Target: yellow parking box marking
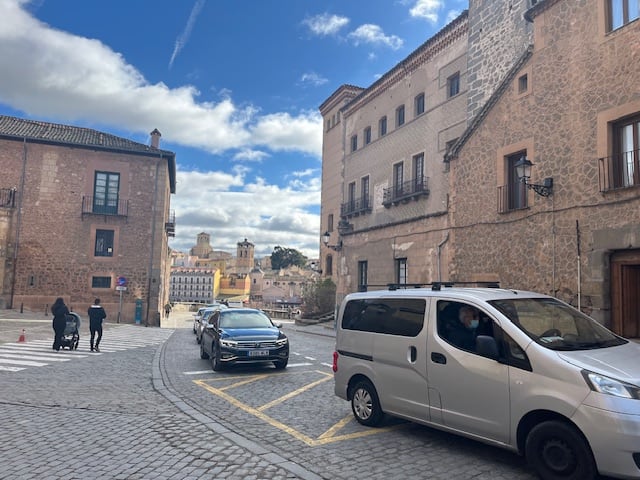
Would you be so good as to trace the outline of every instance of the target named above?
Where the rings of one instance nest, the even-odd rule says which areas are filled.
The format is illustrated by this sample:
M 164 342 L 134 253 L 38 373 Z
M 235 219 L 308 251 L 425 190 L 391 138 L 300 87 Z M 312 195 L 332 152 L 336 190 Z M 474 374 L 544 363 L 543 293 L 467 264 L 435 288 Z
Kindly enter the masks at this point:
M 326 377 L 306 385 L 287 394 L 264 405 L 258 408 L 259 411 L 263 411 L 268 409 L 300 394 L 312 388 L 333 378 L 333 376 L 325 373 Z
M 340 441 L 359 438 L 387 432 L 405 427 L 406 424 L 397 425 L 380 428 L 370 429 L 342 435 L 335 434 L 353 420 L 351 415 L 344 418 L 315 439 L 267 415 L 264 410 L 292 398 L 333 377 L 332 375 L 321 371 L 314 371 L 326 377 L 307 385 L 258 408 L 251 407 L 225 392 L 224 390 L 259 380 L 263 378 L 273 377 L 273 374 L 256 375 L 249 378 L 241 376 L 202 380 L 194 380 L 194 383 L 204 388 L 211 393 L 225 400 L 234 406 L 260 419 L 272 426 L 288 434 L 311 447 L 324 445 Z M 213 387 L 208 383 L 243 378 L 243 380 L 234 384 L 219 388 Z M 307 374 L 310 372 L 298 372 Z
M 320 440 L 333 437 L 337 431 L 341 429 L 353 420 L 353 415 L 350 414 L 344 418 L 318 437 L 318 440 Z

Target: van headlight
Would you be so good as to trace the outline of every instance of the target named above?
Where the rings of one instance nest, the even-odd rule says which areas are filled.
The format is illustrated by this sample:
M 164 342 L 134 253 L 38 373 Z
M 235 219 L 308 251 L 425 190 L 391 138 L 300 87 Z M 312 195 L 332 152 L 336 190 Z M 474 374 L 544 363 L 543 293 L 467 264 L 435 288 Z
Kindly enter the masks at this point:
M 640 399 L 640 387 L 617 380 L 603 375 L 584 370 L 581 372 L 587 383 L 592 390 L 597 392 L 622 398 L 635 399 Z
M 229 340 L 225 340 L 221 339 L 220 341 L 220 345 L 224 347 L 236 348 L 237 346 L 237 341 Z

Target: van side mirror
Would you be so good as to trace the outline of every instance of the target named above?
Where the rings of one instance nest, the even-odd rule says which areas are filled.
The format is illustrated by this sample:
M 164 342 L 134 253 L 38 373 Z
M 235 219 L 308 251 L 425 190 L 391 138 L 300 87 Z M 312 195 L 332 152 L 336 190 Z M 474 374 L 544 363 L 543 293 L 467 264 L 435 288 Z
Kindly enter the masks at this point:
M 496 340 L 492 337 L 483 335 L 479 335 L 476 339 L 476 353 L 484 357 L 492 359 L 496 361 L 499 357 L 498 349 Z

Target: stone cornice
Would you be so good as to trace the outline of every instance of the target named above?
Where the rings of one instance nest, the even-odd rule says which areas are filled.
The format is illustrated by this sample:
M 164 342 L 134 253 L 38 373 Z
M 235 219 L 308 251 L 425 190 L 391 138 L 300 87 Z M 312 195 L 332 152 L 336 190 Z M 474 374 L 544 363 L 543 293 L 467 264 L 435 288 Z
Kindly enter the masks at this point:
M 341 102 L 342 102 L 345 97 L 354 97 L 364 90 L 364 88 L 348 84 L 342 85 L 335 91 L 320 105 L 319 110 L 323 116 Z

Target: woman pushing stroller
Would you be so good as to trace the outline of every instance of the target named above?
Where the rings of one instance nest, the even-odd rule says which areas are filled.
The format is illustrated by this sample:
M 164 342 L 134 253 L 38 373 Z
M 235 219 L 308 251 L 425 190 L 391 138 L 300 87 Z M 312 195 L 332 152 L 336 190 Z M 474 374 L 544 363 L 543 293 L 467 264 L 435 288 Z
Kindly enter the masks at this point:
M 64 336 L 69 309 L 65 304 L 63 298 L 58 297 L 55 301 L 51 308 L 52 314 L 54 315 L 53 320 L 54 337 L 53 350 L 59 351 L 62 345 L 62 340 Z

